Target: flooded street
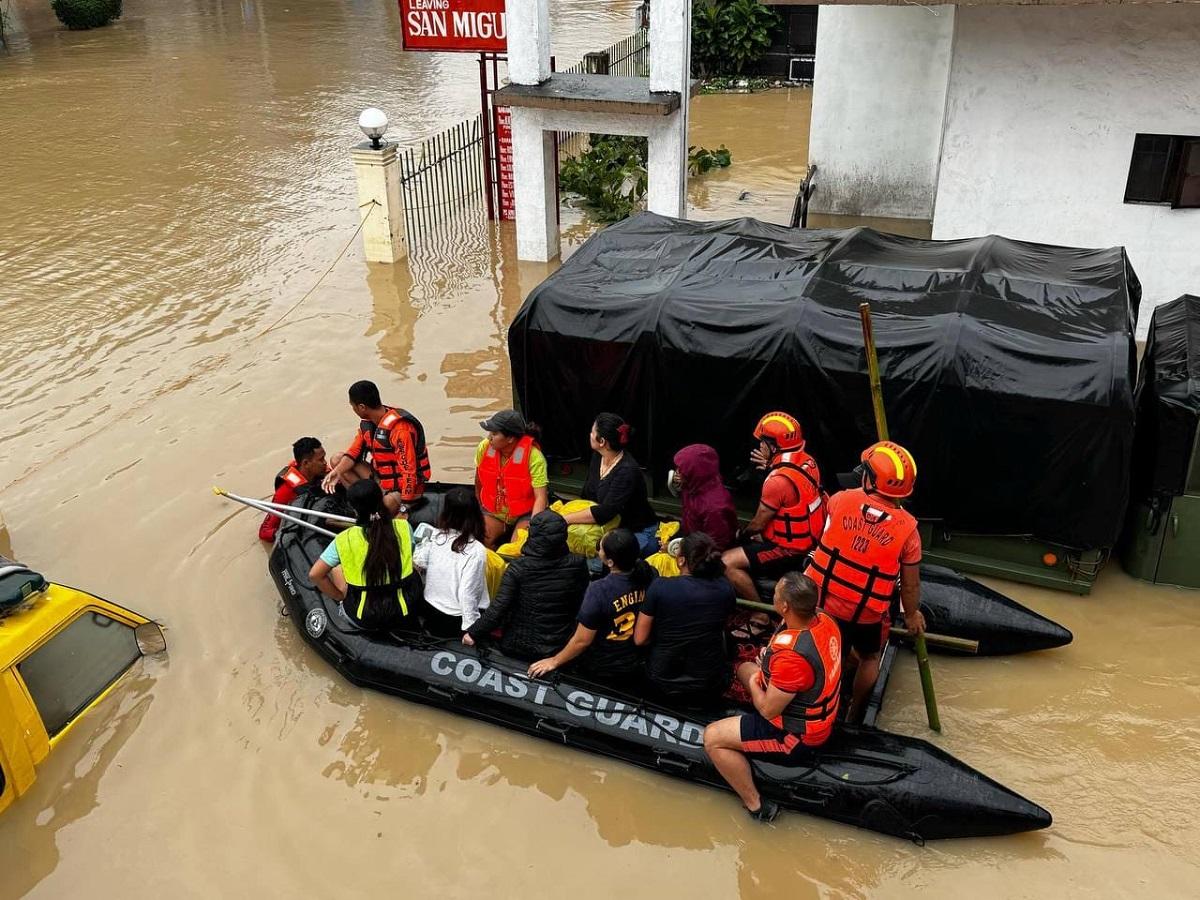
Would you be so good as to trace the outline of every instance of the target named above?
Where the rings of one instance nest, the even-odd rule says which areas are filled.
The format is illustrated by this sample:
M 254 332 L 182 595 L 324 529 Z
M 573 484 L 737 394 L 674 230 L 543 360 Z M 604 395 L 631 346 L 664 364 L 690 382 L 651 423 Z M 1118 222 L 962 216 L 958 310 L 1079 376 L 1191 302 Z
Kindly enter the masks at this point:
M 935 743 L 1054 813 L 1052 829 L 1011 838 L 934 843 L 925 848 L 792 813 L 769 829 L 747 820 L 733 797 L 350 686 L 304 645 L 278 607 L 254 513 L 216 500 L 211 485 L 262 496 L 298 435 L 315 434 L 332 450 L 348 444 L 356 424 L 345 404 L 348 383 L 366 377 L 425 422 L 435 479 L 467 479 L 481 416 L 511 402 L 504 330 L 526 295 L 551 269 L 516 261 L 512 229 L 466 228 L 472 242 L 444 253 L 431 248 L 392 268 L 363 262 L 349 154 L 359 109 L 377 104 L 393 119 L 391 138 L 408 144 L 474 113 L 479 105 L 476 63 L 470 56 L 400 53 L 396 7 L 382 0 L 126 0 L 124 17 L 111 29 L 66 33 L 42 0 L 14 0 L 12 50 L 0 53 L 0 471 L 0 505 L 16 555 L 57 581 L 84 588 L 157 618 L 168 628 L 169 659 L 144 663 L 69 734 L 41 768 L 36 786 L 0 818 L 0 897 L 415 895 L 624 897 L 993 896 L 1195 896 L 1200 836 L 1200 593 L 1146 587 L 1110 565 L 1088 599 L 996 582 L 1002 590 L 1075 631 L 1072 647 L 1013 659 L 934 660 L 944 732 Z M 807 162 L 808 91 L 697 98 L 690 142 L 733 149 L 733 166 L 693 183 L 690 199 L 700 219 L 750 214 L 785 223 Z M 633 0 L 554 0 L 556 55 L 571 62 L 628 34 Z M 898 732 L 928 737 L 914 661 L 902 654 L 881 723 Z M 589 229 L 573 226 L 566 244 L 576 246 Z

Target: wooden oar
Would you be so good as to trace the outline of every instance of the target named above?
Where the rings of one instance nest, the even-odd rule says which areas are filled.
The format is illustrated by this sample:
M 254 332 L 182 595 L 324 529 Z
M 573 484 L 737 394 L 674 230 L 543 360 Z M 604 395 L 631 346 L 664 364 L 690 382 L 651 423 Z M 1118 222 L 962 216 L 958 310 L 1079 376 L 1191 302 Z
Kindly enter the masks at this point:
M 229 493 L 218 487 L 214 486 L 213 491 L 216 495 L 230 499 L 260 511 L 277 515 L 281 518 L 332 538 L 336 537 L 335 533 L 313 523 L 269 507 L 261 502 Z
M 974 655 L 978 654 L 979 648 L 979 641 L 959 637 L 926 632 L 924 636 L 928 645 L 967 654 Z M 744 608 L 771 613 L 775 613 L 774 607 L 770 604 L 737 598 L 737 605 Z M 912 635 L 907 629 L 892 625 L 889 634 L 902 639 L 911 639 Z
M 863 302 L 859 306 L 877 434 L 880 441 L 890 440 L 882 392 L 881 379 L 875 344 L 869 303 Z M 914 642 L 929 727 L 936 732 L 941 732 L 940 718 L 928 656 L 926 638 L 922 635 L 915 635 Z

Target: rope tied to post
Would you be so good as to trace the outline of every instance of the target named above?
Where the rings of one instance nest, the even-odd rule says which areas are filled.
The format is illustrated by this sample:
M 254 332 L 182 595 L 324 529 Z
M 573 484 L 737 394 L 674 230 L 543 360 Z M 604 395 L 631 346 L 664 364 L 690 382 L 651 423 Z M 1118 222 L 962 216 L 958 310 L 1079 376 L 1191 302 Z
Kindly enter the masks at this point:
M 304 303 L 320 286 L 352 246 L 376 207 L 381 205 L 377 200 L 371 199 L 358 206 L 359 211 L 364 207 L 371 207 L 361 218 L 360 222 L 353 233 L 337 255 L 316 281 L 300 299 L 264 330 L 255 336 L 252 340 L 260 339 L 275 329 Z

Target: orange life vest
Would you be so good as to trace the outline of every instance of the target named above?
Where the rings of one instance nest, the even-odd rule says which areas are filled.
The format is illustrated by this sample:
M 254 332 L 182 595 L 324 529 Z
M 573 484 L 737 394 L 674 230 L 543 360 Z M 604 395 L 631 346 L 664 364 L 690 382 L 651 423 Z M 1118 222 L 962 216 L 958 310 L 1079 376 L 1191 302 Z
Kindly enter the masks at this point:
M 861 488 L 839 492 L 829 500 L 828 522 L 805 572 L 817 585 L 820 605 L 832 616 L 851 623 L 861 622 L 868 624 L 880 621 L 889 612 L 900 574 L 900 559 L 903 547 L 917 527 L 917 519 L 901 508 L 881 503 L 869 496 Z
M 774 545 L 800 553 L 806 553 L 811 550 L 825 526 L 826 510 L 826 496 L 820 485 L 820 474 L 815 460 L 803 450 L 781 453 L 772 465 L 768 477 L 782 476 L 791 482 L 796 489 L 798 499 L 794 505 L 779 509 L 763 531 L 763 537 Z
M 770 657 L 781 650 L 792 650 L 804 658 L 812 668 L 814 679 L 812 687 L 796 694 L 774 724 L 793 734 L 798 735 L 805 746 L 820 746 L 830 737 L 839 710 L 842 654 L 840 630 L 836 622 L 819 610 L 812 625 L 804 629 L 785 629 L 777 632 L 767 646 L 761 665 L 764 685 L 770 682 Z
M 423 493 L 425 484 L 430 478 L 430 467 L 423 430 L 419 421 L 407 411 L 390 408 L 376 426 L 366 419 L 359 422 L 363 447 L 370 451 L 372 468 L 384 493 L 397 491 L 405 501 L 418 499 Z M 393 440 L 393 428 L 402 421 L 410 425 L 413 432 L 413 447 L 406 447 Z
M 288 484 L 295 490 L 307 483 L 307 479 L 298 471 L 294 460 L 278 472 L 275 478 L 274 485 L 276 490 L 285 484 Z
M 502 463 L 500 454 L 489 444 L 480 462 L 477 473 L 481 504 L 486 511 L 493 512 L 505 511 L 509 517 L 519 518 L 532 512 L 535 500 L 530 468 L 531 455 L 536 444 L 531 436 L 525 435 L 517 444 L 507 462 Z

